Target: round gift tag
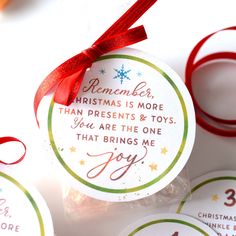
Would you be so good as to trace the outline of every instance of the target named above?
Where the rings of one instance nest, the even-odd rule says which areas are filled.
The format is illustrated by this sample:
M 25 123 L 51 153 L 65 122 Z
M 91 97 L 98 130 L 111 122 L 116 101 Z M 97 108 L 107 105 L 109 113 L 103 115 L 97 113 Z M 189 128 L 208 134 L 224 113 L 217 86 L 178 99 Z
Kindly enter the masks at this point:
M 188 216 L 181 215 L 175 214 L 160 214 L 146 217 L 127 227 L 119 236 L 151 236 L 155 235 L 174 236 L 217 236 L 217 233 L 215 232 L 209 227 L 203 223 L 195 219 Z
M 64 171 L 64 175 L 69 176 L 77 189 L 90 196 L 99 199 L 109 201 L 130 201 L 148 196 L 160 190 L 170 183 L 181 171 L 188 159 L 193 145 L 195 134 L 195 116 L 190 96 L 184 84 L 176 73 L 165 64 L 137 50 L 123 49 L 100 57 L 86 73 L 77 97 L 72 104 L 68 107 L 51 102 L 48 114 L 48 132 L 52 148 L 61 167 Z
M 33 236 L 53 236 L 53 226 L 49 210 L 42 198 L 36 190 L 25 186 L 20 183 L 15 179 L 9 175 L 3 172 L 0 172 L 0 236 Z
M 220 171 L 207 174 L 193 181 L 192 186 L 191 194 L 189 193 L 183 200 L 178 207 L 177 213 L 182 213 L 193 216 L 199 219 L 208 224 L 208 225 L 219 233 L 218 235 L 225 236 L 232 236 L 236 235 L 236 171 Z

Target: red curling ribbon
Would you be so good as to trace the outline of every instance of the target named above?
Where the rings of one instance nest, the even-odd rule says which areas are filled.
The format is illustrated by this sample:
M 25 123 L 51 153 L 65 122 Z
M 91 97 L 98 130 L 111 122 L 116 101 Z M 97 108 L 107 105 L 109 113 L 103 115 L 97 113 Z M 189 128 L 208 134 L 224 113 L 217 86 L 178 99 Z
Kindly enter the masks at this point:
M 34 109 L 35 115 L 38 125 L 37 114 L 38 107 L 43 97 L 48 94 L 51 90 L 55 88 L 54 99 L 55 102 L 67 106 L 71 104 L 77 95 L 84 76 L 87 69 L 90 68 L 93 62 L 102 55 L 111 51 L 125 47 L 141 41 L 147 39 L 147 36 L 143 26 L 139 26 L 131 29 L 128 29 L 158 0 L 137 0 L 100 38 L 95 41 L 91 47 L 85 50 L 66 61 L 51 72 L 44 80 L 39 87 L 35 95 L 34 102 Z
M 23 142 L 16 138 L 12 137 L 8 137 L 10 136 L 6 137 L 0 137 L 0 145 L 8 142 L 18 142 L 22 144 L 24 148 L 24 152 L 22 156 L 17 160 L 13 162 L 9 163 L 5 162 L 1 160 L 0 159 L 0 164 L 9 165 L 17 164 L 17 163 L 21 162 L 24 158 L 26 154 L 26 146 Z
M 195 71 L 201 66 L 206 63 L 216 60 L 228 59 L 231 60 L 236 60 L 236 53 L 232 52 L 218 52 L 210 54 L 206 56 L 195 62 L 196 57 L 202 47 L 208 39 L 219 32 L 227 30 L 236 30 L 236 26 L 225 28 L 215 32 L 207 36 L 200 41 L 198 43 L 191 52 L 187 62 L 185 74 L 185 82 L 192 97 L 194 106 L 196 111 L 196 119 L 198 124 L 203 128 L 207 130 L 212 133 L 222 136 L 231 137 L 236 137 L 236 129 L 232 126 L 236 124 L 236 119 L 223 119 L 219 117 L 213 115 L 204 110 L 200 105 L 196 99 L 193 92 L 192 81 L 192 76 Z M 215 122 L 216 126 L 212 124 Z

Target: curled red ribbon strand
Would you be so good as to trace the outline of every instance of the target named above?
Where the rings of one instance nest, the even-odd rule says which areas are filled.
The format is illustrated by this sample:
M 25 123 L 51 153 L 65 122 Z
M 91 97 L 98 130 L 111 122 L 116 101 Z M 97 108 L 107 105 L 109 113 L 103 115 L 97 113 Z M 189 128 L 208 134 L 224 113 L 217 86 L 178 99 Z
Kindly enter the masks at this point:
M 139 26 L 132 29 L 128 29 L 158 0 L 138 0 L 98 39 L 93 44 L 91 47 L 83 51 L 77 55 L 71 58 L 52 71 L 44 80 L 39 87 L 35 95 L 34 104 L 34 109 L 36 118 L 38 125 L 37 114 L 38 107 L 43 97 L 55 87 L 54 102 L 67 106 L 71 104 L 77 95 L 85 73 L 87 69 L 91 67 L 92 63 L 100 56 L 111 51 L 122 48 L 146 39 L 147 37 L 143 26 Z
M 17 164 L 17 163 L 21 162 L 24 158 L 26 154 L 26 146 L 23 142 L 16 138 L 12 137 L 8 137 L 10 136 L 6 137 L 0 137 L 0 145 L 8 142 L 18 142 L 22 144 L 24 148 L 24 152 L 22 156 L 17 160 L 13 162 L 9 163 L 5 162 L 1 160 L 0 159 L 0 164 L 9 165 Z
M 187 62 L 185 74 L 186 79 L 185 82 L 192 97 L 194 105 L 196 112 L 196 119 L 198 124 L 203 128 L 207 130 L 212 133 L 223 136 L 230 137 L 236 137 L 236 129 L 231 125 L 236 125 L 236 120 L 232 119 L 223 119 L 219 117 L 214 116 L 206 111 L 202 109 L 202 108 L 196 99 L 193 92 L 192 81 L 192 76 L 195 71 L 201 66 L 206 63 L 215 60 L 225 59 L 236 60 L 236 53 L 232 52 L 219 52 L 210 54 L 206 56 L 195 62 L 195 59 L 199 51 L 208 39 L 219 32 L 227 30 L 236 30 L 236 26 L 225 28 L 208 35 L 200 41 L 198 43 L 191 52 Z M 216 122 L 217 127 L 213 125 L 211 121 Z

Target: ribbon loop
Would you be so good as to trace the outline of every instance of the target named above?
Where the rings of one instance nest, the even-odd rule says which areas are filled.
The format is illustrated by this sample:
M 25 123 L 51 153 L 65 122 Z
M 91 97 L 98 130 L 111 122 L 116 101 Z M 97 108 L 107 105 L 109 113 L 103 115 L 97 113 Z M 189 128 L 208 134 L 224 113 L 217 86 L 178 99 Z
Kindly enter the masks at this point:
M 1 160 L 0 159 L 0 164 L 9 165 L 17 164 L 17 163 L 21 162 L 24 158 L 26 154 L 26 146 L 23 142 L 18 139 L 13 137 L 8 136 L 6 137 L 0 137 L 0 145 L 8 142 L 18 142 L 22 144 L 24 148 L 24 152 L 22 156 L 17 160 L 13 162 L 9 163 L 5 162 Z
M 198 124 L 203 128 L 207 130 L 212 133 L 223 136 L 230 137 L 236 137 L 236 130 L 234 126 L 236 123 L 236 119 L 224 119 L 210 114 L 201 107 L 199 103 L 195 97 L 193 92 L 192 81 L 192 76 L 195 71 L 201 66 L 206 63 L 216 60 L 223 59 L 236 60 L 236 53 L 232 52 L 218 52 L 207 55 L 195 62 L 195 60 L 200 50 L 205 43 L 209 39 L 216 34 L 222 31 L 229 30 L 236 30 L 236 26 L 224 28 L 209 35 L 199 41 L 190 54 L 187 62 L 185 74 L 185 82 L 191 95 L 194 105 L 196 112 L 196 119 Z M 215 123 L 214 125 L 211 123 Z

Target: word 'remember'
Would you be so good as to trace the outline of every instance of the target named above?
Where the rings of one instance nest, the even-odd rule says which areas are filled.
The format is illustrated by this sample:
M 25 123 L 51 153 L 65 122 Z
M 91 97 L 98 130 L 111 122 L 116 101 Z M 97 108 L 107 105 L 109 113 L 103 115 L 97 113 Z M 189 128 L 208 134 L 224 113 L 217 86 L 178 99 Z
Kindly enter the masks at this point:
M 145 97 L 153 99 L 154 97 L 151 93 L 151 88 L 147 88 L 147 83 L 143 81 L 143 82 L 138 83 L 132 90 L 120 89 L 104 88 L 99 86 L 100 82 L 99 78 L 94 78 L 89 81 L 88 85 L 83 87 L 82 91 L 85 92 L 90 92 L 93 94 L 100 94 L 117 95 L 130 96 L 134 96 Z

